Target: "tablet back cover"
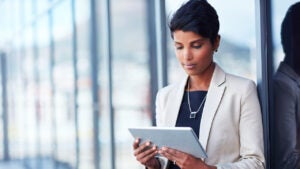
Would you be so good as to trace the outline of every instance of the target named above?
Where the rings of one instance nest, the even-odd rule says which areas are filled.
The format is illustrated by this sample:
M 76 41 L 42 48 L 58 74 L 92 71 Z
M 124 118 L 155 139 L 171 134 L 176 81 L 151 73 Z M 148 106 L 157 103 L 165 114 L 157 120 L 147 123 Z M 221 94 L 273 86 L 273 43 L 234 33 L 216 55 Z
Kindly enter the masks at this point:
M 187 127 L 144 127 L 142 128 L 129 128 L 130 133 L 131 133 L 134 138 L 140 138 L 142 143 L 147 142 L 145 141 L 150 141 L 160 149 L 163 145 L 164 146 L 176 149 L 190 154 L 198 158 L 207 158 L 207 155 L 200 143 L 196 135 L 192 129 L 193 128 Z

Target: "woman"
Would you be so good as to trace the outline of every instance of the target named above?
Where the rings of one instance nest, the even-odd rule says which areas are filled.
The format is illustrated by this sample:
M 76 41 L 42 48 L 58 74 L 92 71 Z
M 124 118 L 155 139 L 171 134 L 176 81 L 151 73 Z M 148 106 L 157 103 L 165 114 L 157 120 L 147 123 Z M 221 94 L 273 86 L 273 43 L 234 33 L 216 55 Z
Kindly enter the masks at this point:
M 213 60 L 213 55 L 218 49 L 220 41 L 218 16 L 215 10 L 208 2 L 199 0 L 191 0 L 178 9 L 173 16 L 169 26 L 175 46 L 176 56 L 188 76 L 181 83 L 170 85 L 160 90 L 157 95 L 156 102 L 156 114 L 157 126 L 189 126 L 198 134 L 199 140 L 207 153 L 208 158 L 204 159 L 196 158 L 189 154 L 173 149 L 166 147 L 158 149 L 149 142 L 140 145 L 138 139 L 133 143 L 134 153 L 137 160 L 148 168 L 153 169 L 165 168 L 170 169 L 213 169 L 217 168 L 224 169 L 263 169 L 265 164 L 263 152 L 263 136 L 260 106 L 258 101 L 256 87 L 252 81 L 225 73 Z M 166 158 L 155 158 L 156 153 L 159 153 Z

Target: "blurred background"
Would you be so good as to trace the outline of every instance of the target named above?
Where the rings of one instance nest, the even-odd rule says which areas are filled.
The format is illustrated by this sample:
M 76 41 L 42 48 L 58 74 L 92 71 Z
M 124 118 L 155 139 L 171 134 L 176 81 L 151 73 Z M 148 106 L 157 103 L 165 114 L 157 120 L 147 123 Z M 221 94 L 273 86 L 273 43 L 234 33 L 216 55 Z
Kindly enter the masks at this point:
M 167 25 L 172 14 L 185 0 L 0 0 L 0 164 L 0 169 L 140 169 L 145 168 L 134 159 L 132 148 L 133 139 L 128 131 L 128 127 L 147 126 L 155 125 L 155 98 L 157 90 L 166 85 L 177 81 L 184 74 L 175 57 L 172 40 Z M 250 0 L 243 1 L 235 0 L 220 1 L 216 0 L 208 0 L 216 9 L 219 15 L 220 23 L 221 46 L 215 57 L 215 61 L 228 72 L 254 80 L 259 85 L 264 83 L 265 77 L 261 78 L 264 67 L 271 67 L 268 73 L 272 74 L 284 56 L 282 52 L 280 40 L 280 25 L 287 9 L 296 0 L 268 0 L 264 3 Z M 266 39 L 270 45 L 267 49 L 272 53 L 271 61 L 263 62 L 265 55 L 261 39 Z M 264 117 L 264 125 L 268 126 L 268 112 L 263 109 Z M 266 95 L 260 95 L 261 100 L 268 99 Z M 267 20 L 262 20 L 265 15 Z M 268 145 L 268 139 L 264 145 Z

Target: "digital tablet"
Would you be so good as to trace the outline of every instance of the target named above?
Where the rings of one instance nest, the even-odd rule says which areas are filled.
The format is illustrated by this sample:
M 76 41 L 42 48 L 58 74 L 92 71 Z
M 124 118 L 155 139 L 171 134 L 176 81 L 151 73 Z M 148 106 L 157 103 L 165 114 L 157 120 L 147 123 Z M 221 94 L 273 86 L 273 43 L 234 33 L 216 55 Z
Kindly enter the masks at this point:
M 205 151 L 201 145 L 197 137 L 192 128 L 188 127 L 145 127 L 141 128 L 128 128 L 128 129 L 134 138 L 140 138 L 142 143 L 149 141 L 153 144 L 160 148 L 164 146 L 179 150 L 186 153 L 193 155 L 194 157 L 201 158 L 207 158 L 207 155 Z

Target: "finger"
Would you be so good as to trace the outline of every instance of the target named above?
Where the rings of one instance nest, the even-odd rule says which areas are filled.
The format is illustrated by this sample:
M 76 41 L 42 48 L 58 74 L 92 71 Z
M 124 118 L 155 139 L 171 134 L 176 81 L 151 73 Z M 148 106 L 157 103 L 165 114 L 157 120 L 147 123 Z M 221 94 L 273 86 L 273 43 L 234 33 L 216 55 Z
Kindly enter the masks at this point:
M 182 155 L 181 157 L 181 152 L 177 150 L 171 148 L 163 147 L 159 150 L 159 152 L 160 154 L 165 157 L 169 160 L 173 162 L 174 164 L 175 165 L 176 165 L 181 168 L 183 167 L 181 165 L 183 161 L 182 160 L 184 159 Z
M 137 156 L 137 160 L 141 162 L 143 164 L 145 164 L 153 158 L 154 158 L 157 153 L 158 153 L 157 148 L 156 146 L 152 147 L 151 149 L 147 150 L 146 151 L 142 153 Z
M 175 161 L 176 159 L 176 157 L 175 152 L 166 147 L 162 147 L 159 151 L 159 153 L 167 158 L 172 161 Z
M 136 159 L 142 163 L 143 164 L 144 164 L 149 160 L 152 158 L 156 157 L 155 156 L 158 152 L 156 147 L 152 147 L 152 148 L 140 153 L 141 154 L 137 154 L 136 157 Z
M 133 144 L 133 149 L 137 149 L 139 146 L 140 139 L 138 138 L 136 139 L 135 140 Z
M 164 153 L 168 153 L 170 155 L 174 157 L 180 157 L 182 154 L 182 152 L 178 151 L 178 150 L 166 147 L 162 147 L 162 149 L 161 149 Z
M 134 155 L 136 156 L 141 153 L 145 151 L 150 148 L 151 142 L 147 141 L 149 142 L 144 143 L 140 145 L 139 146 L 137 149 L 135 149 Z

